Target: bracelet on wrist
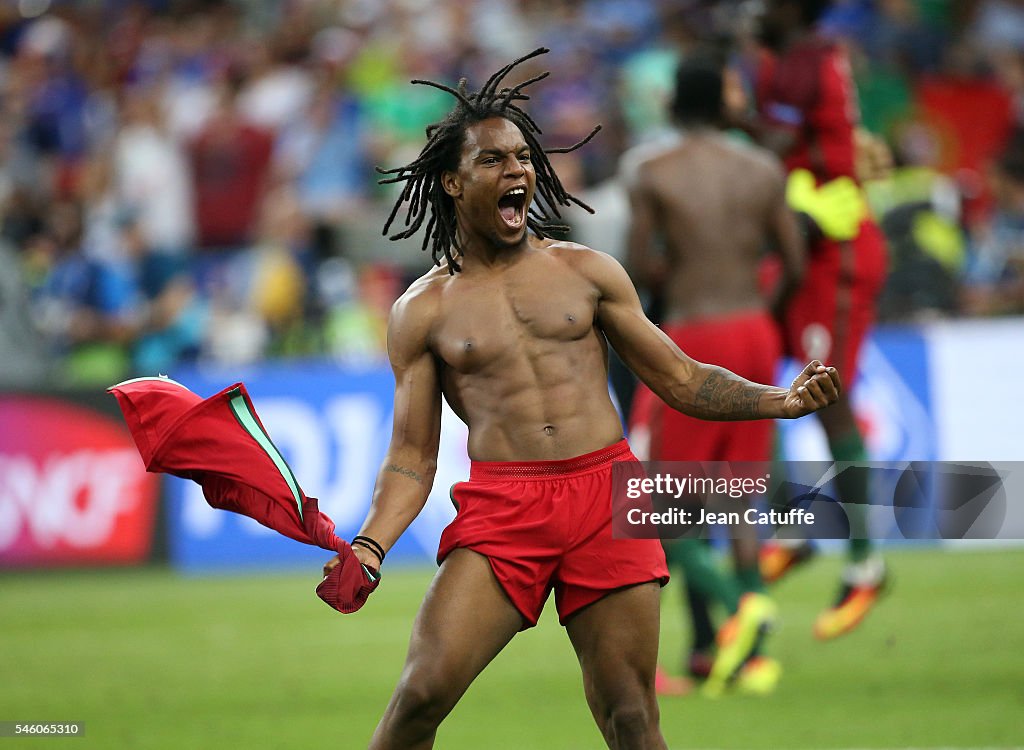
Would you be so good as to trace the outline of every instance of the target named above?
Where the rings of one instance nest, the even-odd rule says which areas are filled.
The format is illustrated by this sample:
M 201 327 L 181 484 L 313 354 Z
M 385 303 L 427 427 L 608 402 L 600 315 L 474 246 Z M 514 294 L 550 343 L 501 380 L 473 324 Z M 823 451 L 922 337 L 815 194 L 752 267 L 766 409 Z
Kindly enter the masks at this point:
M 376 541 L 369 537 L 362 535 L 357 535 L 352 540 L 351 544 L 354 546 L 358 545 L 370 551 L 376 557 L 382 565 L 386 554 L 382 546 Z

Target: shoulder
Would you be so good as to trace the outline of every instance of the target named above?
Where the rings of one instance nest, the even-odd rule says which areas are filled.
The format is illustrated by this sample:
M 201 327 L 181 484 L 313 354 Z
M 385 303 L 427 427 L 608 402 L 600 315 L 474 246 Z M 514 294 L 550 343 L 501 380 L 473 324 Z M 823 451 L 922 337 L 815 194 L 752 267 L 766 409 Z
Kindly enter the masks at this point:
M 446 268 L 432 267 L 431 269 L 412 282 L 406 290 L 396 301 L 392 309 L 403 309 L 410 306 L 420 307 L 427 304 L 439 295 L 445 281 L 449 275 Z
M 759 145 L 739 138 L 727 137 L 723 139 L 727 149 L 742 163 L 745 169 L 749 170 L 748 175 L 756 175 L 780 184 L 785 182 L 786 174 L 782 160 L 770 150 Z
M 604 288 L 608 282 L 616 280 L 619 276 L 628 278 L 621 264 L 611 255 L 574 242 L 547 239 L 540 241 L 538 248 L 562 263 L 600 288 Z
M 388 350 L 394 360 L 397 355 L 421 352 L 427 348 L 432 330 L 440 310 L 443 290 L 449 278 L 447 267 L 435 267 L 413 282 L 392 306 L 388 324 Z
M 681 134 L 674 129 L 661 134 L 651 140 L 632 147 L 623 154 L 619 163 L 619 177 L 628 189 L 641 185 L 646 179 L 651 167 L 662 162 L 665 158 L 677 150 L 683 139 Z
M 537 241 L 535 248 L 562 262 L 572 266 L 578 266 L 590 264 L 602 256 L 611 260 L 611 256 L 581 244 L 569 241 L 547 238 Z

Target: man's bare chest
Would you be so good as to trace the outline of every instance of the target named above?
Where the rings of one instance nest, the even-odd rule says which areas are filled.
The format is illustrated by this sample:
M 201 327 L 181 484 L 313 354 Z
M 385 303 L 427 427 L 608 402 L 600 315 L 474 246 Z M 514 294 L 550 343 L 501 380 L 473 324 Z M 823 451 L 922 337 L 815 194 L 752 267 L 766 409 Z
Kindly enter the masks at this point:
M 571 278 L 558 281 L 553 279 L 531 283 L 508 282 L 465 286 L 457 297 L 453 294 L 434 330 L 434 348 L 445 364 L 457 371 L 469 372 L 497 365 L 517 366 L 539 354 L 552 355 L 593 333 L 597 302 L 589 286 Z

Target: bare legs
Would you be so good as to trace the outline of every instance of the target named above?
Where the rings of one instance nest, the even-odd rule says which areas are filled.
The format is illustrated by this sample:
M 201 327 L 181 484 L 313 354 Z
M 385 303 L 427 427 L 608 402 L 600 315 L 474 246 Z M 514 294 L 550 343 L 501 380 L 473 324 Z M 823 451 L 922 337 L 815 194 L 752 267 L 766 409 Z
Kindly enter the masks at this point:
M 414 623 L 407 660 L 400 681 L 370 743 L 371 750 L 415 750 L 432 747 L 437 728 L 479 673 L 500 651 L 522 626 L 522 618 L 499 586 L 485 557 L 466 549 L 456 549 L 446 558 L 430 588 Z
M 432 747 L 437 729 L 475 678 L 522 627 L 522 617 L 501 590 L 485 557 L 466 549 L 457 549 L 445 560 L 426 597 L 415 622 L 404 672 L 372 739 L 371 750 L 420 750 Z M 614 592 L 575 614 L 566 627 L 582 667 L 586 698 L 607 744 L 614 750 L 665 750 L 658 726 L 658 708 L 653 691 L 659 632 L 659 586 L 653 582 Z
M 657 660 L 660 614 L 660 588 L 657 583 L 648 583 L 614 592 L 582 610 L 568 621 L 567 630 L 581 664 L 585 693 L 591 710 L 608 746 L 614 750 L 665 750 L 666 746 L 658 725 L 659 713 L 654 690 L 654 676 Z

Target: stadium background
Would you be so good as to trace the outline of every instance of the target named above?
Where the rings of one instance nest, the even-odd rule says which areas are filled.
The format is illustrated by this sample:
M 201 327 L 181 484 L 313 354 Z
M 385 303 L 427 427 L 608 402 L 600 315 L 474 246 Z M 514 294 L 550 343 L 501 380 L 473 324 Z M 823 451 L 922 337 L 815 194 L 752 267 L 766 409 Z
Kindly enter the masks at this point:
M 266 425 L 305 488 L 350 536 L 362 518 L 389 433 L 392 380 L 383 357 L 385 315 L 394 297 L 430 263 L 417 242 L 389 243 L 379 232 L 396 194 L 375 184 L 373 166 L 404 164 L 420 145 L 424 126 L 448 110 L 448 96 L 407 81 L 478 75 L 540 44 L 553 48 L 543 63 L 555 72 L 532 102 L 550 145 L 566 145 L 601 121 L 606 129 L 593 144 L 555 163 L 568 186 L 599 211 L 594 218 L 571 213 L 572 238 L 620 256 L 627 213 L 617 167 L 627 150 L 659 137 L 674 63 L 698 42 L 741 26 L 750 5 L 722 2 L 425 0 L 265 2 L 10 1 L 0 4 L 0 669 L 0 720 L 87 721 L 85 743 L 97 747 L 297 747 L 327 740 L 342 747 L 364 746 L 397 675 L 440 530 L 452 515 L 446 488 L 466 474 L 465 428 L 446 412 L 438 477 L 426 510 L 391 554 L 386 582 L 358 617 L 336 618 L 311 595 L 324 554 L 270 534 L 247 519 L 209 510 L 192 484 L 145 475 L 105 386 L 128 377 L 165 372 L 204 396 L 244 379 Z M 865 125 L 888 141 L 898 160 L 892 177 L 869 190 L 890 242 L 892 268 L 881 306 L 882 321 L 867 350 L 856 404 L 875 460 L 1019 461 L 1024 407 L 1016 396 L 1024 362 L 1024 215 L 1024 8 L 1007 0 L 851 0 L 837 4 L 826 25 L 851 51 Z M 1006 747 L 1024 744 L 1021 550 L 1012 544 L 892 544 L 895 592 L 864 627 L 836 645 L 810 642 L 809 620 L 830 594 L 839 560 L 830 558 L 777 590 L 786 620 L 777 642 L 787 673 L 777 695 L 758 701 L 737 697 L 715 703 L 692 697 L 661 705 L 670 747 Z M 439 747 L 597 748 L 568 645 L 549 616 L 475 685 L 440 735 Z M 824 448 L 814 422 L 785 426 L 788 457 L 819 459 Z M 666 665 L 679 663 L 683 626 L 671 591 L 663 627 Z

